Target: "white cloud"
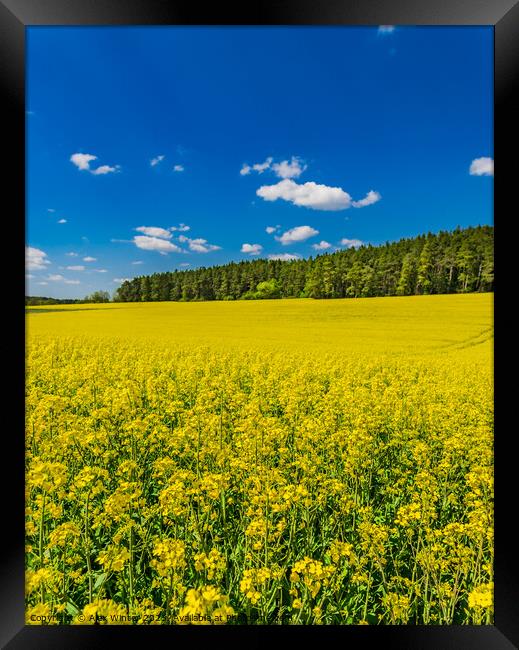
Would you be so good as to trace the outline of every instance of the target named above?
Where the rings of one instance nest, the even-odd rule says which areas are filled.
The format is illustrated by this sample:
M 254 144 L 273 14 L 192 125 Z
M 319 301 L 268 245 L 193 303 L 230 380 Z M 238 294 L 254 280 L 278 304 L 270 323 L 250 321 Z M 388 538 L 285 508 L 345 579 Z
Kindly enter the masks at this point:
M 252 165 L 252 169 L 260 174 L 270 167 L 273 160 L 273 158 L 272 157 L 268 157 L 263 163 L 257 163 Z
M 373 204 L 377 202 L 382 198 L 379 192 L 371 190 L 367 193 L 365 198 L 358 201 L 353 201 L 352 204 L 353 207 L 358 208 L 364 207 Z
M 64 224 L 67 223 L 67 220 L 65 219 L 61 219 L 56 223 L 60 224 Z
M 285 179 L 288 178 L 297 178 L 307 169 L 307 165 L 301 165 L 302 161 L 297 157 L 292 156 L 290 164 L 287 159 L 279 163 L 272 164 L 272 169 L 278 177 Z
M 44 281 L 40 282 L 39 282 L 36 284 L 43 286 L 47 286 L 48 284 L 48 282 Z
M 164 155 L 158 155 L 158 156 L 152 159 L 151 158 L 150 164 L 152 167 L 155 166 L 161 162 L 165 157 Z
M 144 250 L 155 251 L 165 255 L 170 252 L 182 252 L 181 248 L 170 242 L 163 239 L 151 236 L 140 235 L 134 237 L 133 241 L 137 247 Z
M 317 244 L 312 244 L 312 248 L 316 250 L 326 250 L 332 247 L 330 243 L 323 240 Z
M 77 166 L 79 170 L 90 170 L 90 162 L 97 159 L 97 156 L 89 154 L 75 153 L 70 157 L 70 161 Z
M 268 259 L 270 260 L 274 260 L 289 261 L 294 260 L 301 259 L 301 256 L 296 254 L 286 253 L 282 253 L 284 254 L 274 254 L 268 255 Z
M 55 209 L 49 208 L 46 210 L 51 213 L 55 213 Z
M 118 165 L 112 167 L 108 165 L 103 165 L 95 169 L 90 169 L 90 161 L 97 160 L 97 156 L 91 154 L 75 153 L 70 157 L 70 161 L 80 170 L 84 171 L 88 171 L 94 175 L 101 175 L 106 174 L 111 172 L 115 172 L 121 167 Z
M 300 176 L 308 167 L 302 163 L 304 162 L 299 158 L 293 155 L 290 161 L 284 160 L 278 163 L 273 163 L 273 157 L 269 157 L 262 163 L 256 163 L 252 165 L 243 164 L 239 174 L 243 175 L 249 175 L 251 171 L 255 171 L 259 174 L 261 174 L 268 169 L 270 169 L 280 178 L 295 178 Z
M 64 282 L 65 284 L 74 285 L 79 285 L 80 283 L 80 281 L 78 280 L 71 280 L 65 279 Z
M 62 275 L 58 274 L 51 274 L 48 276 L 48 280 L 53 281 L 62 281 L 65 279 Z
M 133 261 L 132 264 L 135 265 L 142 265 L 143 263 L 143 261 L 137 260 L 138 261 Z
M 394 25 L 380 25 L 378 28 L 378 33 L 381 34 L 387 34 L 392 33 L 396 30 Z
M 172 237 L 171 233 L 167 230 L 163 228 L 157 227 L 151 227 L 141 226 L 134 229 L 139 232 L 141 232 L 151 237 L 156 237 L 164 239 L 169 239 Z
M 356 239 L 350 239 L 344 238 L 340 240 L 340 244 L 348 248 L 357 248 L 365 244 L 364 243 L 364 242 L 360 240 Z
M 48 259 L 47 254 L 43 251 L 34 247 L 26 246 L 26 264 L 27 270 L 41 270 L 45 269 L 47 264 L 48 265 L 51 263 Z
M 273 159 L 272 157 L 268 157 L 263 163 L 256 163 L 251 166 L 247 164 L 243 164 L 243 165 L 240 171 L 240 175 L 248 175 L 253 170 L 261 174 L 267 169 L 271 166 Z
M 188 246 L 191 251 L 201 253 L 206 253 L 217 250 L 221 250 L 220 246 L 209 244 L 206 240 L 201 238 L 191 239 L 184 236 L 179 236 L 179 241 L 186 242 L 188 243 Z
M 181 263 L 180 266 L 183 267 L 189 267 L 190 265 L 190 263 L 184 262 L 185 263 Z
M 184 167 L 182 164 L 177 164 L 173 167 L 173 171 L 178 172 L 183 172 L 185 168 Z
M 492 158 L 488 157 L 482 157 L 473 160 L 470 166 L 470 175 L 475 175 L 479 176 L 483 175 L 492 176 L 494 175 L 494 162 Z
M 172 231 L 176 231 L 185 232 L 190 230 L 190 226 L 187 225 L 183 223 L 180 223 L 178 226 L 170 227 L 171 232 Z
M 258 189 L 256 194 L 267 201 L 274 201 L 280 198 L 295 205 L 317 210 L 332 211 L 336 211 L 349 208 L 351 204 L 351 196 L 341 188 L 317 184 L 314 182 L 307 182 L 301 185 L 290 179 L 285 179 L 274 185 L 263 186 Z
M 83 261 L 86 262 L 94 262 L 98 259 L 90 256 L 85 256 L 87 257 L 83 257 Z
M 85 270 L 85 266 L 79 265 L 75 265 L 73 266 L 67 266 L 66 268 L 67 270 L 78 271 L 83 271 Z
M 33 278 L 37 277 L 32 274 L 26 274 L 26 278 L 29 279 L 35 279 Z
M 93 269 L 94 272 L 102 273 L 106 273 L 107 271 L 107 269 Z
M 309 238 L 319 234 L 319 231 L 306 225 L 295 227 L 283 233 L 280 237 L 276 237 L 277 240 L 281 242 L 282 245 L 287 245 L 295 242 L 299 242 L 304 241 Z
M 78 255 L 78 253 L 74 252 L 69 252 L 64 255 L 72 257 L 77 257 Z M 83 259 L 86 261 L 84 257 Z
M 262 253 L 263 247 L 262 246 L 258 244 L 254 244 L 244 243 L 240 249 L 242 253 L 246 253 L 252 255 L 258 255 Z
M 121 284 L 127 281 L 131 281 L 131 278 L 114 278 L 113 281 L 114 283 L 118 283 Z
M 265 230 L 268 234 L 270 234 L 274 233 L 277 229 L 277 227 L 269 226 L 267 226 Z
M 97 175 L 103 175 L 109 173 L 115 172 L 120 168 L 119 164 L 114 167 L 107 165 L 103 165 L 91 171 L 92 174 Z

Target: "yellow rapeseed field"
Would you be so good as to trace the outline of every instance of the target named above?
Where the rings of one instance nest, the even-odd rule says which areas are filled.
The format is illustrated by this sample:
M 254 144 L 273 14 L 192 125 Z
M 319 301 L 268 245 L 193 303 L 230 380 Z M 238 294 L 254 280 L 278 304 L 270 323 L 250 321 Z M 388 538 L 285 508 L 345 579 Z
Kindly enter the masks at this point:
M 26 478 L 26 623 L 106 624 L 268 623 L 301 624 L 487 624 L 493 621 L 493 438 L 492 295 L 461 295 L 316 301 L 308 300 L 82 305 L 30 309 L 27 317 Z

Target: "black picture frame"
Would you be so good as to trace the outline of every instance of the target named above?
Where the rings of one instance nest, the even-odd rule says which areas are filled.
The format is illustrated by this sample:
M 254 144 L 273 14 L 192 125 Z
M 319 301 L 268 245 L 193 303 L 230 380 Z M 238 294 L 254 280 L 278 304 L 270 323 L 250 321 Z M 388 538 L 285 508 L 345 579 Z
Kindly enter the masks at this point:
M 495 40 L 495 148 L 498 152 L 498 182 L 495 186 L 495 211 L 500 204 L 512 206 L 512 167 L 500 163 L 512 149 L 517 103 L 513 98 L 519 71 L 519 4 L 514 0 L 322 0 L 260 0 L 235 6 L 213 3 L 206 6 L 183 0 L 0 0 L 0 82 L 5 133 L 4 160 L 8 161 L 4 173 L 4 205 L 6 194 L 17 218 L 18 228 L 9 245 L 16 257 L 11 269 L 21 267 L 25 233 L 25 27 L 35 25 L 314 25 L 493 25 Z M 355 648 L 364 643 L 399 649 L 507 649 L 519 646 L 519 594 L 515 553 L 517 544 L 507 525 L 508 518 L 515 515 L 512 496 L 516 493 L 514 460 L 507 451 L 506 431 L 498 429 L 496 445 L 496 498 L 495 626 L 339 626 L 331 628 L 275 626 L 195 628 L 81 626 L 77 627 L 33 627 L 24 625 L 23 460 L 23 397 L 20 402 L 24 363 L 23 312 L 21 306 L 8 309 L 17 313 L 8 318 L 14 341 L 22 338 L 20 346 L 13 346 L 10 387 L 11 394 L 4 400 L 8 410 L 16 409 L 12 427 L 4 427 L 4 463 L 13 468 L 13 473 L 3 470 L 3 552 L 0 556 L 0 645 L 11 650 L 22 648 L 87 648 L 112 646 L 129 633 L 136 644 L 164 641 L 195 645 L 244 643 L 256 647 L 269 643 L 274 633 L 282 643 L 297 643 L 293 635 L 302 631 L 307 642 L 320 644 L 332 642 Z M 19 304 L 24 274 L 14 272 L 11 280 L 12 306 Z

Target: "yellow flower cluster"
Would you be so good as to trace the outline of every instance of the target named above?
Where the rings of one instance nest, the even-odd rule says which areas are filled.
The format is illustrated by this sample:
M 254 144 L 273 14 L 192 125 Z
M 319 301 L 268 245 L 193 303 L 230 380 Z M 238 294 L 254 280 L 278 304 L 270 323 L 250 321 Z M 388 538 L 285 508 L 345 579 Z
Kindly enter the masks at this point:
M 468 600 L 469 607 L 473 609 L 487 609 L 493 606 L 493 583 L 487 583 L 478 586 L 473 589 L 469 595 Z
M 153 554 L 154 558 L 150 564 L 157 572 L 162 577 L 170 576 L 173 572 L 177 572 L 183 570 L 186 564 L 185 559 L 185 544 L 182 540 L 168 539 L 160 539 L 155 541 L 153 549 Z
M 214 548 L 209 553 L 201 552 L 194 555 L 194 565 L 196 570 L 201 571 L 205 571 L 208 580 L 221 579 L 226 568 L 226 561 L 224 556 L 218 549 Z
M 185 605 L 180 610 L 178 616 L 178 622 L 182 624 L 226 624 L 235 613 L 234 609 L 228 605 L 228 597 L 221 594 L 219 590 L 213 586 L 206 586 L 199 589 L 189 589 L 186 594 Z
M 308 590 L 312 598 L 316 597 L 322 586 L 328 586 L 331 577 L 335 571 L 335 566 L 324 566 L 322 562 L 307 557 L 295 563 L 290 574 L 290 582 L 293 583 L 293 595 L 297 595 L 301 581 Z
M 247 600 L 248 600 L 254 605 L 259 602 L 267 585 L 270 580 L 278 580 L 283 573 L 283 569 L 279 567 L 275 567 L 269 568 L 265 567 L 245 569 L 240 582 L 240 590 Z

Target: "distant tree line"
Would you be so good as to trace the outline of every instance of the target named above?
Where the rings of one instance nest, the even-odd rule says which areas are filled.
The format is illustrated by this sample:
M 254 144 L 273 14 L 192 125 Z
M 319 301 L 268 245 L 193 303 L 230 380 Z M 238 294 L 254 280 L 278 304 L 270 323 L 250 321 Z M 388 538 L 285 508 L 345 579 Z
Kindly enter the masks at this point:
M 260 259 L 229 263 L 225 265 L 141 276 L 124 282 L 115 293 L 114 300 L 123 302 L 146 301 L 195 301 L 301 297 L 320 298 L 333 298 L 485 292 L 494 291 L 493 226 L 478 226 L 418 236 L 379 246 L 366 245 L 306 259 L 288 261 Z
M 47 297 L 31 296 L 25 296 L 25 305 L 29 306 L 54 305 L 59 304 L 74 304 L 97 303 L 110 302 L 110 294 L 106 291 L 96 291 L 82 299 L 59 299 Z
M 81 303 L 84 301 L 81 299 L 59 299 L 47 297 L 37 296 L 25 296 L 25 305 L 28 306 L 54 305 L 59 304 L 72 304 Z

